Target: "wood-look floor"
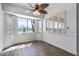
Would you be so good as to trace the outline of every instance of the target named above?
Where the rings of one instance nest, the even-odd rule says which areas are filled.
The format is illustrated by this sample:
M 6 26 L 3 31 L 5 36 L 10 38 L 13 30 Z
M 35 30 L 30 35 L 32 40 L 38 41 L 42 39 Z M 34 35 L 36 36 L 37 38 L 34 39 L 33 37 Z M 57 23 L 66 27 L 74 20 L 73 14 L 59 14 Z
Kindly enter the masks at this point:
M 47 43 L 42 41 L 34 41 L 36 42 L 32 42 L 32 44 L 30 46 L 26 47 L 26 46 L 22 48 L 17 49 L 5 52 L 0 53 L 1 56 L 73 56 L 73 54 L 71 54 L 65 51 L 58 48 Z M 26 43 L 26 45 L 27 45 L 27 44 Z

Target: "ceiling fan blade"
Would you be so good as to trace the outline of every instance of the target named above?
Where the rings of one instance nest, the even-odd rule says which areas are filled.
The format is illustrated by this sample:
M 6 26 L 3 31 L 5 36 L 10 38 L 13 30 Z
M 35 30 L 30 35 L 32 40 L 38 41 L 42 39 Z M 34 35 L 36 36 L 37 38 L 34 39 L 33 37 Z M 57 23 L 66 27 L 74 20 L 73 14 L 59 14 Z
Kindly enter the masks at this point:
M 35 8 L 35 4 L 34 7 L 32 4 L 28 3 L 29 6 L 33 8 Z
M 45 4 L 41 4 L 42 8 L 44 9 L 48 7 L 50 5 L 47 3 L 43 3 Z
M 44 10 L 40 10 L 39 12 L 43 14 L 47 14 L 48 13 Z

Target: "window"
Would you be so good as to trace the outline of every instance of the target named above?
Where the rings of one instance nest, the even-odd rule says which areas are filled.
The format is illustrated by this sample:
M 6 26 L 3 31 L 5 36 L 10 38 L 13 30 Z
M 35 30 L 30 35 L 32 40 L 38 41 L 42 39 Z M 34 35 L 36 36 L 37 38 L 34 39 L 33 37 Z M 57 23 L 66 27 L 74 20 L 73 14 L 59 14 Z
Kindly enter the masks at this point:
M 34 32 L 34 20 L 29 18 L 20 18 L 19 16 L 18 21 L 18 31 L 19 33 L 28 32 Z
M 42 21 L 38 21 L 38 32 L 42 32 Z
M 48 31 L 52 31 L 53 27 L 53 22 L 51 20 L 47 20 L 47 26 L 46 30 Z
M 65 33 L 66 32 L 66 28 L 65 24 L 66 26 L 65 15 L 64 13 L 59 13 L 58 15 L 53 17 L 54 18 L 48 18 L 46 21 L 46 31 L 49 32 L 61 33 Z
M 27 31 L 29 32 L 33 32 L 32 29 L 32 20 L 27 20 Z
M 47 19 L 46 24 L 47 24 L 46 29 L 47 32 L 64 32 L 65 28 L 65 23 L 60 21 L 48 20 Z

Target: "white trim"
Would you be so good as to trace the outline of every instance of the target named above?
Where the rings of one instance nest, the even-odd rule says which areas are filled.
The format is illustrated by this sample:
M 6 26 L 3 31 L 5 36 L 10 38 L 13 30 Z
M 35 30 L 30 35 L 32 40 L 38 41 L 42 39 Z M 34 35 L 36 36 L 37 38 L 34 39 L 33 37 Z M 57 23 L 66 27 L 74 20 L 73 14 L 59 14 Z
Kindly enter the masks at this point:
M 53 43 L 46 40 L 43 40 L 43 41 L 48 43 L 59 48 L 72 54 L 77 55 L 77 52 L 71 52 L 74 50 L 68 51 L 70 50 L 66 49 L 59 45 Z
M 11 14 L 19 17 L 29 18 L 36 19 L 40 20 L 42 18 L 33 17 L 25 15 L 23 15 L 11 12 L 7 11 L 2 11 L 5 13 Z

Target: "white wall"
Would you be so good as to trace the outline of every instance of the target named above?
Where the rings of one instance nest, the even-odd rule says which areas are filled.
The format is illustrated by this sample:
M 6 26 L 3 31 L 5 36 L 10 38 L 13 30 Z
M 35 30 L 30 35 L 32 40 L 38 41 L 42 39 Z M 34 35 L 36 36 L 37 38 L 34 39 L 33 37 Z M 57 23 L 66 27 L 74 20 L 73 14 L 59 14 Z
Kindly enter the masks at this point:
M 15 22 L 12 26 L 13 29 L 13 33 L 11 34 L 6 34 L 6 33 L 5 31 L 5 35 L 4 35 L 5 37 L 4 42 L 4 46 L 3 44 L 4 48 L 14 44 L 25 42 L 33 41 L 36 40 L 36 34 L 34 33 L 26 33 L 18 34 L 17 29 L 18 23 L 17 25 L 17 17 L 15 16 L 12 18 L 10 18 L 11 22 L 13 20 L 15 20 L 16 24 Z M 5 4 L 5 8 L 3 5 L 3 11 L 6 11 L 18 14 L 22 14 L 23 13 L 25 9 L 19 8 L 21 7 L 14 6 L 7 4 L 6 6 Z M 4 20 L 4 26 L 5 30 L 6 30 L 5 25 L 6 27 L 6 23 Z M 9 18 L 10 17 L 6 16 L 6 19 L 9 19 Z M 5 16 L 4 19 L 5 20 Z
M 44 30 L 43 36 L 43 40 L 51 44 L 63 49 L 74 54 L 77 54 L 76 39 L 76 4 L 70 3 L 71 4 L 65 3 L 67 4 L 55 4 L 55 5 L 50 7 L 49 9 L 48 7 L 49 11 L 48 15 L 46 15 L 46 17 L 43 21 L 44 21 L 43 24 L 43 32 Z M 46 19 L 47 17 L 55 15 L 57 13 L 61 11 L 62 11 L 65 10 L 67 11 L 67 15 L 66 19 L 67 23 L 67 26 L 69 26 L 69 31 L 68 29 L 66 34 L 61 34 L 47 33 L 45 28 L 46 28 L 45 24 L 46 25 L 45 21 L 46 23 Z M 5 45 L 4 43 L 5 47 L 8 46 L 13 43 L 14 45 L 15 42 L 20 43 L 18 42 L 23 42 L 31 40 L 35 40 L 36 37 L 37 36 L 33 34 L 35 33 L 31 33 L 27 34 L 26 33 L 18 35 L 14 38 L 17 40 L 11 39 L 13 40 L 9 39 L 8 38 L 9 37 L 14 37 L 12 36 L 7 36 L 7 40 L 6 38 L 5 43 Z M 13 11 L 19 13 L 19 11 L 21 15 L 25 10 L 19 9 L 21 8 L 15 9 L 17 8 L 13 9 L 14 7 L 12 9 L 11 5 L 10 7 L 6 7 L 4 10 L 10 11 L 13 12 Z M 36 35 L 39 36 L 37 37 L 39 41 L 41 36 L 40 35 L 40 34 Z
M 3 20 L 2 11 L 1 2 L 0 4 L 0 52 L 3 48 Z
M 58 47 L 67 51 L 76 55 L 77 54 L 77 50 L 76 43 L 77 45 L 76 38 L 76 4 L 75 3 L 71 3 L 67 4 L 69 3 L 65 3 L 61 4 L 63 3 L 59 4 L 61 3 L 55 3 L 57 4 L 53 4 L 55 5 L 50 8 L 51 9 L 48 14 L 47 16 L 46 14 L 46 17 L 53 16 L 57 13 L 62 11 L 65 10 L 67 12 L 66 19 L 67 26 L 69 26 L 69 31 L 67 28 L 67 33 L 65 34 L 59 34 L 51 33 L 47 33 L 45 27 L 46 27 L 45 25 L 46 23 L 45 24 L 46 18 L 42 21 L 44 21 L 43 24 L 44 25 L 43 28 L 44 33 L 43 36 L 43 40 L 49 43 Z
M 79 2 L 77 5 L 77 42 L 78 54 L 79 56 Z
M 31 9 L 28 9 L 27 5 L 25 9 L 25 7 L 21 7 L 16 5 L 14 5 L 10 3 L 3 3 L 2 6 L 4 8 L 1 8 L 5 11 L 7 11 L 19 14 L 29 16 L 34 17 L 43 18 L 45 16 L 42 14 L 38 16 L 34 16 L 33 13 L 33 11 L 32 11 L 28 13 L 25 12 Z
M 39 32 L 39 22 L 38 24 L 39 20 L 36 25 L 37 31 L 36 29 L 37 35 L 36 33 L 37 39 L 37 40 L 42 41 L 43 39 L 43 19 L 40 19 L 41 23 L 42 21 L 41 26 L 41 32 Z
M 6 14 L 6 16 L 4 15 L 5 16 L 4 19 L 5 20 L 4 23 L 4 33 L 5 31 L 4 38 L 5 36 L 4 43 L 4 48 L 5 48 L 11 45 L 19 43 L 32 41 L 36 40 L 36 34 L 34 33 L 18 33 L 17 29 L 18 31 L 18 26 L 17 28 L 18 24 L 18 21 L 17 23 L 18 17 L 13 15 L 12 17 Z M 11 27 L 11 34 L 7 33 L 7 23 L 9 22 L 6 22 L 6 20 L 10 22 L 12 23 L 10 23 Z
M 23 33 L 15 36 L 13 35 L 6 35 L 6 37 L 4 38 L 6 38 L 4 42 L 4 48 L 14 44 L 25 42 L 28 42 L 36 40 L 36 35 L 33 33 Z

